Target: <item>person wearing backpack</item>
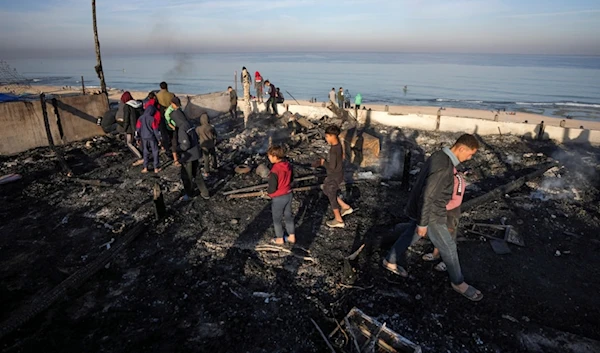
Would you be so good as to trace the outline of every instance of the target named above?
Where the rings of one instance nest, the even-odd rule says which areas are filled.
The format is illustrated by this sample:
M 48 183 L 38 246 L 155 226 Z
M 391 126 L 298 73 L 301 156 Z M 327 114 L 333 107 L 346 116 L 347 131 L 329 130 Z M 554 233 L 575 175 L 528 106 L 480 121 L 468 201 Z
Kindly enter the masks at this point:
M 285 100 L 284 96 L 283 95 L 280 91 L 280 88 L 276 88 L 276 102 L 280 104 L 283 104 Z
M 271 106 L 272 110 L 272 114 L 276 116 L 278 116 L 277 105 L 277 94 L 276 87 L 268 80 L 265 81 L 265 86 L 268 90 L 269 96 L 269 98 L 266 105 L 267 105 L 267 111 L 268 113 Z
M 127 146 L 138 159 L 133 164 L 133 166 L 137 166 L 143 164 L 143 158 L 142 154 L 136 146 L 134 145 L 137 121 L 144 111 L 142 107 L 142 102 L 133 99 L 129 91 L 125 91 L 119 100 L 123 103 L 123 129 L 125 133 L 126 141 Z
M 181 165 L 181 176 L 184 187 L 184 194 L 181 198 L 182 201 L 190 201 L 194 194 L 194 180 L 200 192 L 203 199 L 210 199 L 209 191 L 206 186 L 202 175 L 198 173 L 201 154 L 199 146 L 199 139 L 194 126 L 187 118 L 181 108 L 181 100 L 177 97 L 173 97 L 172 102 L 173 110 L 169 116 L 175 123 L 177 127 L 177 147 L 178 159 Z

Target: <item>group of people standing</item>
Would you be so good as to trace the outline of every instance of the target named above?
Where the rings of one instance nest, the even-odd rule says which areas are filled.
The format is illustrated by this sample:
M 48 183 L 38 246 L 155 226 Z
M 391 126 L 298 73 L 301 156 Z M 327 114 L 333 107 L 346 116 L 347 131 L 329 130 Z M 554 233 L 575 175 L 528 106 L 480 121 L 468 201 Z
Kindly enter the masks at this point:
M 257 103 L 264 103 L 263 97 L 266 92 L 269 97 L 266 103 L 267 107 L 267 111 L 274 115 L 278 116 L 277 105 L 278 104 L 284 103 L 285 99 L 279 88 L 274 85 L 270 80 L 263 80 L 263 78 L 259 71 L 255 71 L 254 85 L 256 93 L 256 99 Z M 246 67 L 243 66 L 240 79 L 243 87 L 244 101 L 247 106 L 250 107 L 251 96 L 250 91 L 250 87 L 252 83 L 252 77 Z M 228 90 L 230 93 L 230 112 L 233 118 L 235 116 L 235 112 L 237 109 L 237 92 L 229 85 Z M 235 108 L 234 105 L 234 98 L 235 100 Z
M 217 163 L 215 146 L 217 136 L 216 131 L 210 123 L 207 113 L 203 112 L 200 117 L 200 125 L 196 126 L 186 115 L 182 109 L 181 100 L 168 90 L 167 82 L 161 82 L 159 93 L 150 92 L 144 102 L 134 99 L 129 92 L 124 92 L 121 97 L 119 110 L 122 110 L 122 122 L 117 117 L 117 122 L 122 124 L 126 137 L 126 145 L 138 159 L 133 164 L 134 166 L 143 165 L 142 173 L 148 173 L 150 160 L 152 158 L 154 174 L 161 172 L 159 156 L 160 150 L 171 151 L 173 165 L 181 168 L 181 176 L 185 192 L 181 199 L 185 201 L 190 200 L 194 193 L 194 184 L 196 184 L 203 198 L 208 199 L 210 195 L 203 178 L 199 172 L 200 160 L 204 159 L 204 176 L 207 177 L 211 171 L 217 169 Z M 142 153 L 138 148 L 142 147 Z
M 333 87 L 329 93 L 329 99 L 333 104 L 337 104 L 337 106 L 343 109 L 351 108 L 351 100 L 350 102 L 351 97 L 349 91 L 342 88 L 341 86 L 337 92 Z M 362 96 L 359 92 L 355 97 L 355 105 L 356 109 L 360 109 L 362 102 Z

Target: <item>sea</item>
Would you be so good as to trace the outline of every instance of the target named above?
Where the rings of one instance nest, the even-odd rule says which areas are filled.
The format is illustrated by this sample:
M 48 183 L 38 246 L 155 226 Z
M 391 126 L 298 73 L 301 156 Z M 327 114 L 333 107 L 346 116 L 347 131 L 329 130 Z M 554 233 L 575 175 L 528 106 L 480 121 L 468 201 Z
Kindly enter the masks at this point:
M 448 107 L 537 113 L 556 117 L 589 120 L 600 120 L 600 56 L 508 55 L 488 54 L 366 53 L 209 53 L 197 54 L 175 53 L 169 54 L 102 56 L 107 86 L 126 90 L 149 91 L 158 89 L 159 82 L 167 81 L 172 92 L 197 94 L 227 90 L 228 86 L 238 87 L 241 92 L 240 73 L 244 65 L 252 74 L 257 70 L 284 93 L 286 99 L 327 101 L 330 89 L 342 87 L 352 96 L 361 93 L 364 105 L 376 104 Z M 82 75 L 86 86 L 98 87 L 99 82 L 94 69 L 96 62 L 95 56 L 77 58 L 31 58 L 8 61 L 11 66 L 32 85 L 80 86 Z

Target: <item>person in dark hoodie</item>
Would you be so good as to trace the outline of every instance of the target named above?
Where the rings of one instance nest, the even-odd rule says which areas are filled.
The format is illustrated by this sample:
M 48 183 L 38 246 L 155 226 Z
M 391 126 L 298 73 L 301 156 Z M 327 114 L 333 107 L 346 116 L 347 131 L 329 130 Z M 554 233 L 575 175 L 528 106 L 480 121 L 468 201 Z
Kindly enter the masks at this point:
M 154 172 L 157 173 L 161 171 L 159 167 L 159 142 L 161 137 L 159 130 L 159 122 L 155 118 L 155 114 L 157 110 L 154 105 L 149 105 L 139 119 L 136 125 L 137 136 L 143 146 L 143 168 L 142 173 L 148 173 L 148 167 L 150 151 L 152 152 L 154 168 Z
M 272 109 L 272 114 L 276 116 L 278 115 L 277 106 L 277 94 L 276 87 L 268 80 L 265 81 L 265 86 L 268 90 L 269 98 L 266 105 L 267 105 L 267 111 L 269 111 L 270 106 Z
M 230 86 L 229 85 L 228 90 L 228 91 L 230 95 L 230 107 L 229 112 L 232 118 L 237 118 L 237 105 L 238 99 L 236 91 Z
M 198 136 L 201 150 L 204 162 L 204 177 L 208 177 L 212 167 L 212 169 L 217 170 L 217 157 L 215 148 L 216 144 L 217 134 L 215 128 L 210 124 L 208 114 L 204 111 L 200 117 L 201 126 L 196 127 L 196 132 Z
M 181 176 L 184 187 L 185 194 L 180 199 L 184 201 L 189 201 L 193 195 L 194 191 L 193 182 L 195 181 L 197 186 L 200 191 L 201 195 L 205 200 L 210 198 L 209 192 L 201 175 L 198 175 L 199 163 L 201 155 L 199 144 L 199 140 L 193 125 L 187 118 L 181 108 L 181 102 L 178 97 L 174 97 L 171 103 L 174 109 L 169 116 L 175 123 L 177 127 L 178 140 L 177 151 L 179 155 L 179 161 L 181 164 Z
M 123 127 L 125 134 L 127 146 L 138 159 L 133 164 L 133 166 L 137 166 L 143 164 L 143 157 L 138 148 L 134 145 L 137 122 L 139 118 L 143 113 L 142 102 L 133 99 L 129 91 L 125 91 L 121 97 L 121 102 L 124 103 L 123 110 Z
M 398 262 L 405 262 L 404 255 L 408 247 L 427 235 L 435 247 L 439 249 L 441 257 L 446 266 L 450 279 L 452 289 L 472 301 L 480 301 L 484 295 L 478 290 L 465 282 L 459 261 L 456 244 L 448 230 L 447 221 L 447 205 L 452 198 L 454 186 L 454 176 L 457 165 L 472 158 L 479 147 L 479 143 L 473 135 L 463 133 L 451 148 L 445 147 L 441 150 L 433 153 L 422 168 L 413 187 L 409 196 L 406 212 L 410 220 L 410 226 L 406 227 L 384 260 L 382 265 L 385 269 L 403 277 L 408 277 L 408 273 Z

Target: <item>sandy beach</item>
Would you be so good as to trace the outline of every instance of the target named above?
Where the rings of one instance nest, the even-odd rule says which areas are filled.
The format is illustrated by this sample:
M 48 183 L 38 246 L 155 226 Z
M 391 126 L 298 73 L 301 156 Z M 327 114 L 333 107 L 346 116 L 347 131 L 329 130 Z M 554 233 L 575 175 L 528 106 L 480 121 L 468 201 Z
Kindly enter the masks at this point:
M 494 120 L 497 114 L 499 121 L 519 123 L 529 123 L 538 124 L 543 121 L 545 124 L 558 127 L 563 119 L 537 114 L 518 112 L 500 112 L 485 110 L 450 108 L 445 108 L 441 111 L 441 115 L 455 117 L 464 117 L 488 120 Z M 406 115 L 410 114 L 425 115 L 437 115 L 440 107 L 422 106 L 409 106 L 389 105 L 389 114 Z M 25 93 L 32 94 L 39 94 L 43 92 L 47 94 L 76 94 L 82 92 L 81 87 L 71 86 L 69 90 L 58 86 L 50 86 L 38 85 L 26 90 Z M 596 121 L 569 119 L 565 121 L 565 128 L 581 128 L 593 130 L 600 130 L 600 121 Z M 304 100 L 295 100 L 289 98 L 285 101 L 289 104 L 297 104 L 309 106 L 322 106 L 323 102 L 318 102 L 314 103 Z M 110 101 L 118 101 L 124 90 L 112 88 L 108 91 Z M 385 111 L 385 105 L 376 103 L 372 104 L 367 103 L 362 105 L 367 109 L 371 109 L 375 111 Z M 143 99 L 147 96 L 148 92 L 142 91 L 129 91 L 135 99 Z M 86 94 L 99 92 L 99 88 L 86 88 Z M 190 96 L 195 94 L 183 93 L 175 93 L 176 95 L 185 96 Z M 237 96 L 241 96 L 240 92 Z

